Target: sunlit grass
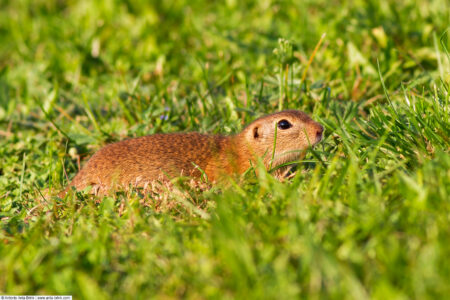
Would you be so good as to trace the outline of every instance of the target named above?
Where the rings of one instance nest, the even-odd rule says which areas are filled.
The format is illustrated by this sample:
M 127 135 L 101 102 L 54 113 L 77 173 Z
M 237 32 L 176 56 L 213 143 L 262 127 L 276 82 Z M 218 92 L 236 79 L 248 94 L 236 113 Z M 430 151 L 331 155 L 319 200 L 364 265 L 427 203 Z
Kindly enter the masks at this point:
M 202 1 L 78 1 L 0 1 L 0 294 L 70 294 L 78 298 L 146 298 L 167 296 L 177 298 L 317 298 L 440 299 L 450 294 L 450 226 L 449 86 L 450 67 L 448 29 L 450 14 L 445 1 L 341 1 L 227 1 L 222 4 Z M 141 195 L 142 191 L 123 192 L 101 199 L 82 193 L 71 193 L 63 199 L 47 196 L 65 186 L 86 158 L 108 142 L 160 132 L 198 131 L 220 134 L 234 134 L 258 116 L 288 107 L 305 111 L 326 127 L 325 139 L 300 162 L 295 177 L 280 183 L 258 165 L 241 180 L 210 188 L 181 182 L 167 193 Z

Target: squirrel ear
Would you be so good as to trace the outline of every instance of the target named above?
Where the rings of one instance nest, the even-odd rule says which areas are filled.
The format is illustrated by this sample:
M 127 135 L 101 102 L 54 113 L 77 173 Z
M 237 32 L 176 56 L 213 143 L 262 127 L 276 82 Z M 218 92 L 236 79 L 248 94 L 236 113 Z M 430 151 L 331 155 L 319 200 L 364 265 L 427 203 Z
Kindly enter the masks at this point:
M 256 139 L 259 137 L 258 128 L 256 125 L 253 129 L 253 137 Z

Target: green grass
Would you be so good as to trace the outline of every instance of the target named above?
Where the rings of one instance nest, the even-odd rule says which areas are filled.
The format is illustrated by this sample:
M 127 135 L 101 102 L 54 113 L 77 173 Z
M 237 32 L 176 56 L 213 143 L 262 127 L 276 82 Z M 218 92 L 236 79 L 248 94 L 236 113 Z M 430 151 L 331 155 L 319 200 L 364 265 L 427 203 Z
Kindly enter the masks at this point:
M 0 294 L 68 294 L 87 299 L 183 298 L 278 299 L 306 298 L 319 299 L 441 299 L 450 295 L 450 147 L 449 96 L 450 75 L 449 36 L 450 12 L 446 0 L 364 1 L 183 1 L 88 1 L 0 0 Z M 162 132 L 195 131 L 226 134 L 238 132 L 249 121 L 282 108 L 302 109 L 325 126 L 325 140 L 300 163 L 295 177 L 281 184 L 263 170 L 235 184 L 203 190 L 183 185 L 173 192 L 144 199 L 135 193 L 100 199 L 81 194 L 44 199 L 44 193 L 61 189 L 78 170 L 78 164 L 105 144 L 126 138 Z

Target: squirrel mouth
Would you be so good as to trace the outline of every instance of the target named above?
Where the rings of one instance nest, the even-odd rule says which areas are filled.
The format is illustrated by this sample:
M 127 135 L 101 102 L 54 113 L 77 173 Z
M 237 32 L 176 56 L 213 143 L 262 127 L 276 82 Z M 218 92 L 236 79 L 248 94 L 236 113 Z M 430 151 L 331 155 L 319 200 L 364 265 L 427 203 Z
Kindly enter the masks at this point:
M 323 139 L 323 135 L 316 135 L 316 140 L 314 144 L 312 145 L 314 146 L 321 142 Z
M 323 140 L 323 134 L 321 133 L 317 133 L 313 138 L 309 139 L 308 140 L 309 144 L 310 142 L 309 147 L 313 147 L 315 146 Z
M 322 141 L 323 137 L 324 127 L 322 125 L 318 124 L 318 128 L 316 129 L 315 136 L 315 144 L 314 142 L 313 146 L 317 144 L 321 141 Z

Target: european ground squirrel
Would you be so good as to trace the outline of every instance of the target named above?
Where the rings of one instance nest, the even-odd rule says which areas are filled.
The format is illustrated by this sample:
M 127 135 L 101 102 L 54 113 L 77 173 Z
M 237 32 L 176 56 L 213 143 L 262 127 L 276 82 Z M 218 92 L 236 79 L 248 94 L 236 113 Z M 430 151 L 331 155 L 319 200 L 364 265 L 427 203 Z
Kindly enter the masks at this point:
M 130 186 L 142 187 L 151 182 L 159 180 L 166 181 L 178 176 L 187 176 L 198 178 L 205 174 L 209 181 L 213 182 L 224 176 L 244 173 L 260 157 L 267 168 L 274 168 L 291 161 L 300 159 L 308 147 L 316 144 L 322 140 L 324 128 L 321 124 L 312 120 L 306 113 L 295 110 L 286 110 L 261 117 L 251 123 L 238 134 L 229 136 L 211 135 L 196 133 L 183 133 L 157 134 L 129 139 L 111 144 L 102 148 L 93 155 L 65 190 L 59 196 L 64 196 L 68 189 L 73 186 L 78 190 L 82 190 L 89 186 L 94 188 L 90 191 L 96 194 L 105 194 L 118 188 L 125 188 Z M 277 174 L 282 174 L 282 167 Z

